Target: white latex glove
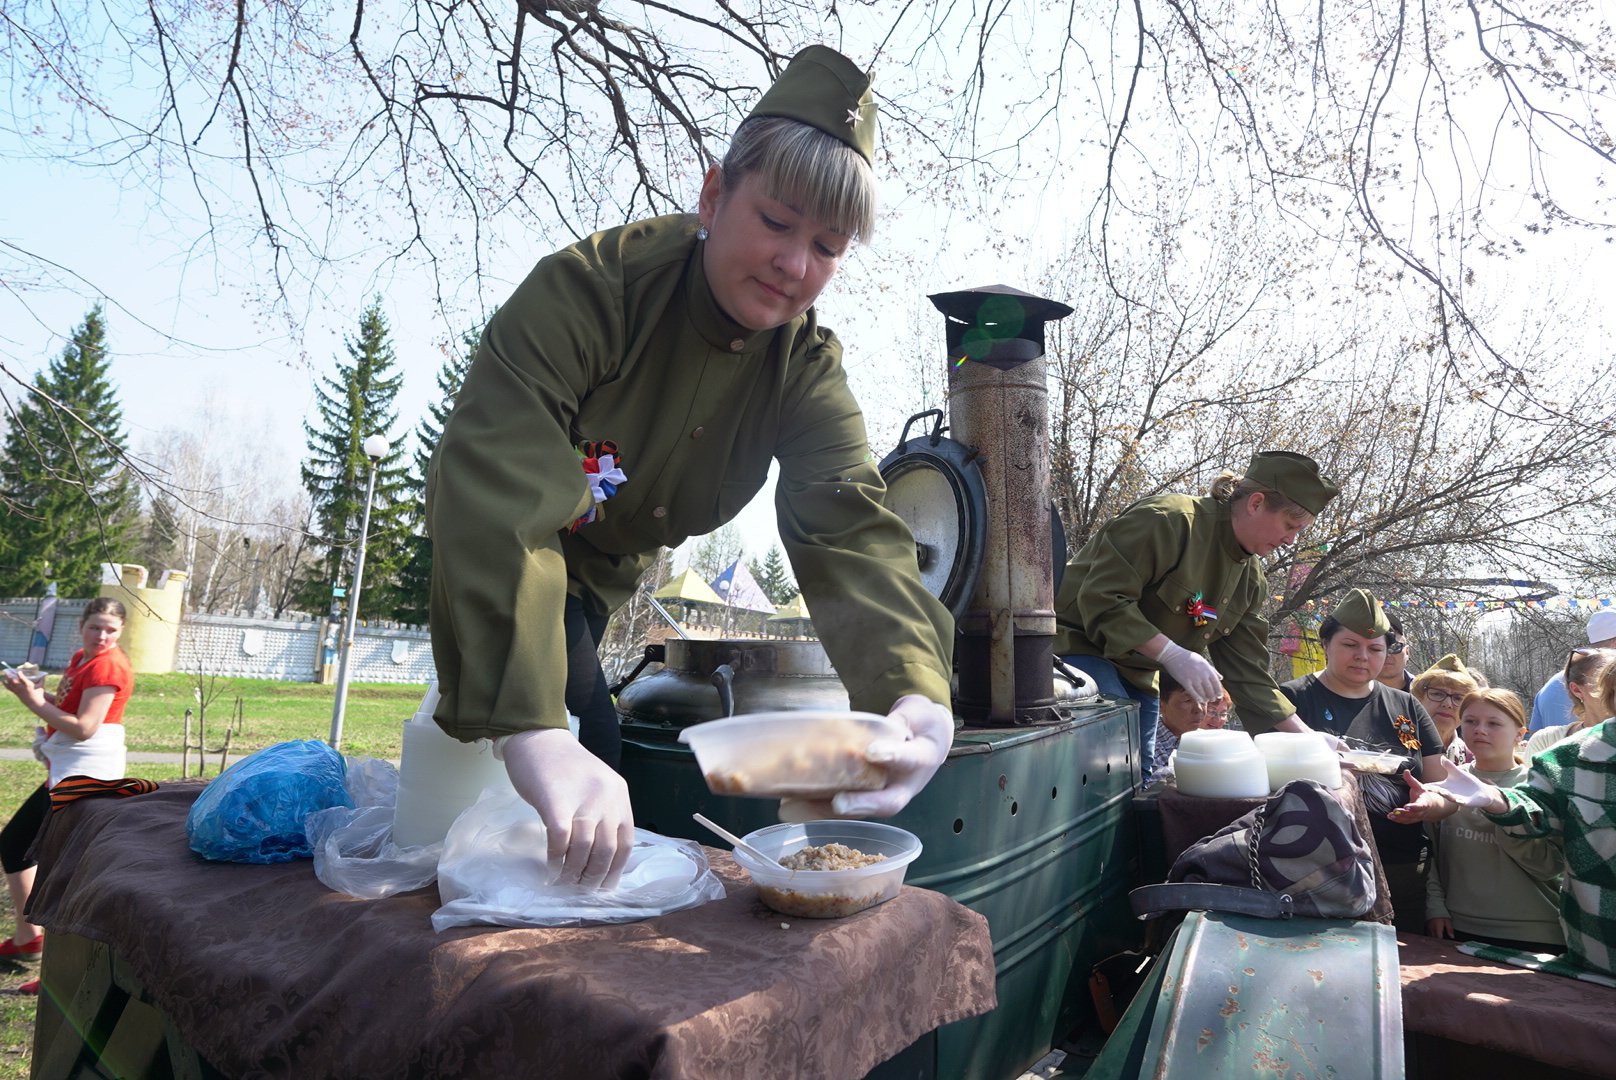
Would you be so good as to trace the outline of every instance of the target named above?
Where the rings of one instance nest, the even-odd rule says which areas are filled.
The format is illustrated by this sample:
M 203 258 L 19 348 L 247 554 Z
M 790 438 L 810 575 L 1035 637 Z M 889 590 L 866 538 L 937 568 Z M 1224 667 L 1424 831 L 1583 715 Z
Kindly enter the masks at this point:
M 1461 806 L 1472 807 L 1495 813 L 1502 813 L 1509 808 L 1498 788 L 1479 779 L 1464 769 L 1451 768 L 1444 780 L 1423 784 L 1410 773 L 1405 773 L 1404 778 L 1413 796 L 1409 803 L 1392 811 L 1390 817 L 1399 822 L 1408 823 L 1438 820 L 1451 816 Z
M 537 810 L 547 832 L 547 864 L 552 874 L 551 883 L 580 884 L 587 888 L 615 888 L 634 845 L 633 821 L 627 785 L 623 778 L 579 743 L 567 729 L 538 729 L 496 739 L 495 753 L 502 758 L 515 790 Z
M 888 781 L 880 790 L 837 793 L 830 801 L 783 798 L 780 810 L 781 821 L 799 821 L 830 817 L 887 817 L 897 814 L 929 781 L 946 758 L 953 741 L 955 725 L 951 710 L 921 695 L 905 695 L 894 704 L 888 715 L 903 721 L 909 732 L 907 739 L 876 739 L 866 748 L 865 759 L 886 768 Z
M 1442 781 L 1423 784 L 1410 774 L 1406 778 L 1409 787 L 1416 797 L 1425 792 L 1435 792 L 1445 799 L 1458 805 L 1483 809 L 1493 808 L 1495 812 L 1507 811 L 1507 805 L 1497 787 L 1478 778 L 1472 772 L 1451 767 Z
M 1199 701 L 1212 701 L 1220 699 L 1223 693 L 1221 676 L 1210 662 L 1199 654 L 1168 641 L 1156 658 L 1157 663 L 1165 670 L 1187 691 Z

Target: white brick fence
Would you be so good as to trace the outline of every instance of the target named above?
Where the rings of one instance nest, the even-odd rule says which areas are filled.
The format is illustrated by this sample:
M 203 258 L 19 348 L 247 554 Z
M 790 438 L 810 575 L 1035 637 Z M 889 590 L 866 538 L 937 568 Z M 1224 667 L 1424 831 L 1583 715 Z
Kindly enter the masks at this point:
M 265 619 L 192 613 L 185 615 L 179 630 L 175 671 L 305 682 L 315 682 L 326 628 L 324 621 Z M 357 682 L 426 683 L 434 673 L 428 633 L 424 628 L 359 627 L 356 631 L 350 678 Z M 34 599 L 0 600 L 0 661 L 15 664 L 26 659 L 38 602 Z M 80 643 L 76 625 L 87 599 L 59 600 L 54 632 L 43 668 L 54 673 L 63 669 Z

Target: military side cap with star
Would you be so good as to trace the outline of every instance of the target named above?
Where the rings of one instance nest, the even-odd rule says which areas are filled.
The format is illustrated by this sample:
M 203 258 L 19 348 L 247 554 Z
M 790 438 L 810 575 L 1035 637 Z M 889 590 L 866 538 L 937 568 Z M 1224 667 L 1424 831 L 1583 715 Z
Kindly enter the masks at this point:
M 1333 616 L 1344 628 L 1361 637 L 1370 638 L 1384 636 L 1390 629 L 1389 621 L 1380 603 L 1366 589 L 1352 589 L 1335 606 L 1332 612 Z
M 800 51 L 752 110 L 748 117 L 775 116 L 793 119 L 821 130 L 845 143 L 873 164 L 876 136 L 876 106 L 871 92 L 872 78 L 847 57 L 824 45 L 812 45 Z
M 1443 656 L 1432 664 L 1422 675 L 1438 676 L 1453 675 L 1461 675 L 1467 677 L 1473 677 L 1471 672 L 1458 655 L 1454 653 L 1450 653 Z
M 1263 487 L 1277 492 L 1298 505 L 1311 514 L 1316 515 L 1340 492 L 1339 486 L 1321 475 L 1317 462 L 1302 454 L 1283 451 L 1265 451 L 1254 454 L 1245 474 L 1245 478 Z

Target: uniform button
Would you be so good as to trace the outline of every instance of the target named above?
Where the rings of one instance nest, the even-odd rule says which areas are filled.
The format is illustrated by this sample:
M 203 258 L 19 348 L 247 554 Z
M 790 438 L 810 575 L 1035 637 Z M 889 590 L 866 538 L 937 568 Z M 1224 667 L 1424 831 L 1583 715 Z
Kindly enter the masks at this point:
M 690 437 L 693 439 L 698 439 L 702 437 L 704 433 L 704 427 L 698 426 L 691 432 Z
M 663 506 L 657 506 L 652 510 L 653 517 L 660 519 L 666 516 L 668 510 Z
M 744 341 L 741 339 L 735 339 L 730 342 L 730 349 L 734 352 L 740 352 L 744 346 Z
M 1209 641 L 1213 639 L 1215 632 L 1209 631 L 1204 635 L 1205 639 Z

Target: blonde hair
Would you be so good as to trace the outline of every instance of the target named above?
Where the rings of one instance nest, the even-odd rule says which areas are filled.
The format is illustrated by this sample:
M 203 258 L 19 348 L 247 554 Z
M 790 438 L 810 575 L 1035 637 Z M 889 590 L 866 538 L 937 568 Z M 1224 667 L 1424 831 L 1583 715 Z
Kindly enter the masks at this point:
M 756 116 L 741 123 L 720 165 L 722 191 L 727 195 L 751 173 L 760 174 L 767 195 L 851 238 L 866 242 L 874 235 L 877 203 L 875 179 L 869 162 L 848 144 L 810 125 L 786 117 Z
M 1607 717 L 1616 717 L 1616 663 L 1605 666 L 1599 677 L 1597 695 Z
M 1208 493 L 1217 502 L 1229 504 L 1233 507 L 1244 507 L 1249 496 L 1259 493 L 1265 495 L 1265 510 L 1277 513 L 1296 511 L 1308 513 L 1302 506 L 1274 489 L 1267 487 L 1229 470 L 1223 470 L 1213 482 Z
M 1608 671 L 1616 657 L 1616 650 L 1583 647 L 1571 651 L 1563 670 L 1563 677 L 1572 701 L 1572 711 L 1580 723 L 1586 721 L 1585 702 L 1569 690 L 1572 684 L 1586 687 L 1591 682 L 1595 684 L 1598 698 L 1610 716 L 1612 712 L 1605 697 L 1603 674 Z
M 1518 763 L 1524 760 L 1518 733 L 1528 728 L 1528 718 L 1524 705 L 1519 696 L 1511 691 L 1500 688 L 1483 688 L 1473 690 L 1466 695 L 1460 705 L 1459 714 L 1462 723 L 1466 711 L 1474 704 L 1483 704 L 1490 705 L 1506 714 L 1517 728 L 1517 741 L 1514 751 L 1514 760 Z

